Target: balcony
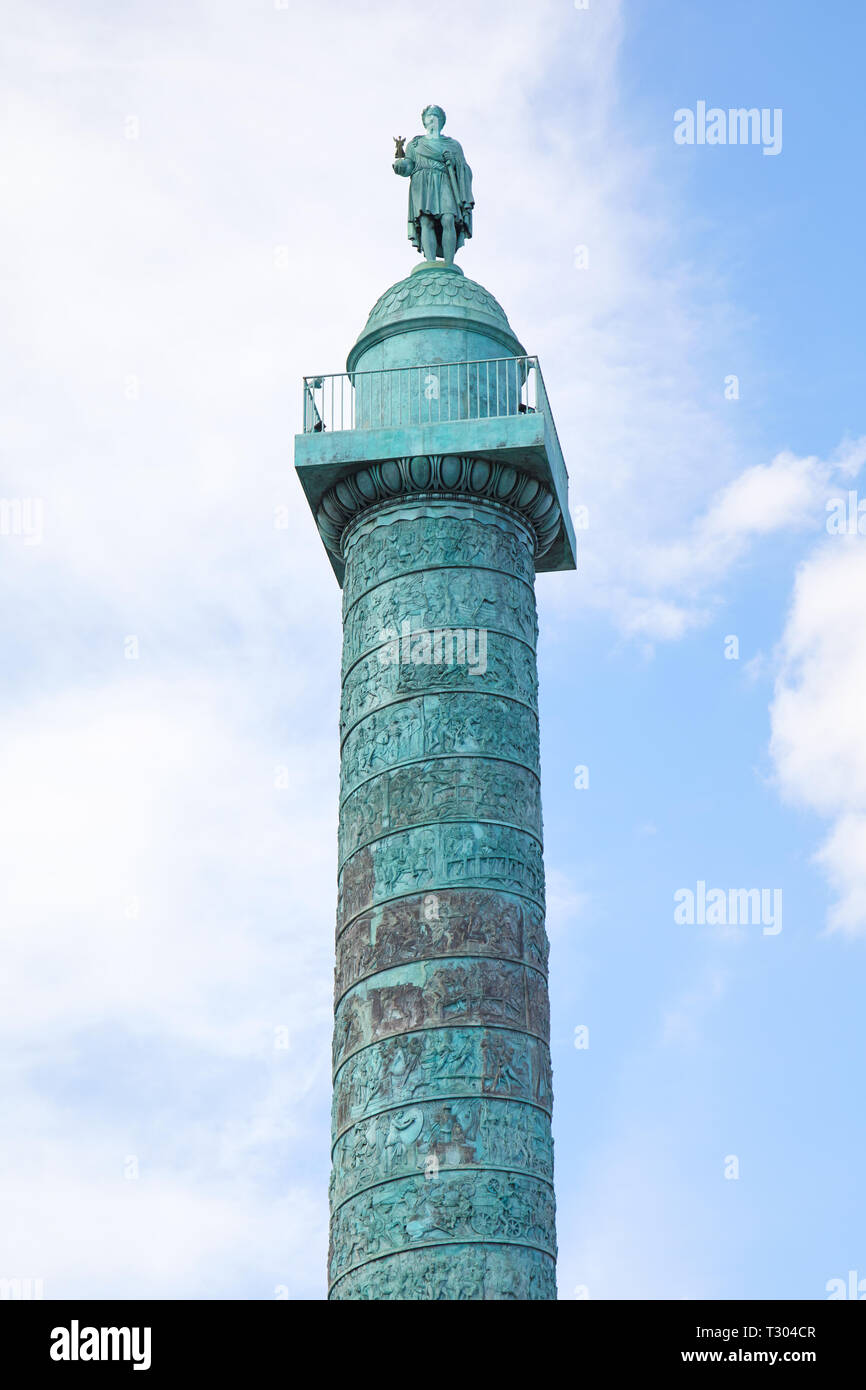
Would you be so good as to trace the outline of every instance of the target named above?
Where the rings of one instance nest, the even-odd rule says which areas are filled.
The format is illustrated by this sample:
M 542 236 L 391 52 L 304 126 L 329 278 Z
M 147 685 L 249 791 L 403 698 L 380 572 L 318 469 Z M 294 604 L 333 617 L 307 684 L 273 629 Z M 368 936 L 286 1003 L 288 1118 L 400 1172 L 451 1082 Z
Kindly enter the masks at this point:
M 505 417 L 537 412 L 539 395 L 545 393 L 537 358 L 515 357 L 435 364 L 306 377 L 303 386 L 303 433 L 425 425 Z
M 314 516 L 324 493 L 360 465 L 383 460 L 424 455 L 476 455 L 509 463 L 543 482 L 554 491 L 563 519 L 562 535 L 551 552 L 540 560 L 539 569 L 575 568 L 575 541 L 567 506 L 568 477 L 538 360 L 530 355 L 418 365 L 303 378 L 302 412 L 303 432 L 295 438 L 295 464 Z

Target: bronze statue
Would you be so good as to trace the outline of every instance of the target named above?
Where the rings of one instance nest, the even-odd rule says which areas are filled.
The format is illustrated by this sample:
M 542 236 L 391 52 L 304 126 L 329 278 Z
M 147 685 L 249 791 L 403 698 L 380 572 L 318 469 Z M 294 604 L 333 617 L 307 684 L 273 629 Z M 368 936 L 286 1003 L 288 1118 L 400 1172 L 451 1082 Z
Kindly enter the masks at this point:
M 441 106 L 429 105 L 421 112 L 426 135 L 413 137 L 406 148 L 402 137 L 395 137 L 396 155 L 393 165 L 396 174 L 410 178 L 408 229 L 408 238 L 428 261 L 435 261 L 439 255 L 447 264 L 453 263 L 455 252 L 472 234 L 472 174 L 459 143 L 441 133 L 446 118 Z

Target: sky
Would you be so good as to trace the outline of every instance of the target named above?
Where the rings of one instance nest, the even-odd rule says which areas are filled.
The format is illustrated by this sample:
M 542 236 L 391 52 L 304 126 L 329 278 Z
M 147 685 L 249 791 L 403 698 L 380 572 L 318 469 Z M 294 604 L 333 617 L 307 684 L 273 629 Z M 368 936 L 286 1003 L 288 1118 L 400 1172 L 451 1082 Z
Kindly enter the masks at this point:
M 475 231 L 458 264 L 497 297 L 528 352 L 539 354 L 581 520 L 578 572 L 539 576 L 542 767 L 551 970 L 560 1299 L 827 1298 L 830 1280 L 866 1279 L 862 1000 L 866 943 L 866 535 L 863 314 L 862 60 L 866 15 L 855 0 L 696 4 L 691 0 L 505 0 L 409 7 L 404 0 L 215 0 L 69 4 L 5 0 L 0 178 L 2 684 L 0 688 L 0 1021 L 4 1126 L 0 1138 L 0 1278 L 40 1279 L 50 1297 L 317 1299 L 325 1296 L 341 596 L 291 465 L 303 374 L 340 370 L 373 302 L 416 263 L 405 237 L 405 185 L 392 176 L 393 135 L 418 133 L 422 105 L 441 103 L 474 171 Z M 782 146 L 675 142 L 677 112 L 774 111 Z M 677 921 L 675 906 L 697 890 L 763 890 L 781 910 L 762 922 Z

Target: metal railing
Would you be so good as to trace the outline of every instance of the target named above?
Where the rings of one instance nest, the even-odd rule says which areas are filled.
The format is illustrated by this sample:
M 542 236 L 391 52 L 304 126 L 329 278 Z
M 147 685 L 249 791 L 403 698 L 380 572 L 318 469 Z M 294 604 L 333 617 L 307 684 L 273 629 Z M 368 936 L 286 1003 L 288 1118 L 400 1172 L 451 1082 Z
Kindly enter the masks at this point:
M 303 384 L 303 432 L 310 433 L 421 425 L 513 416 L 541 410 L 549 413 L 546 394 L 537 358 L 524 356 L 435 364 L 305 377 Z

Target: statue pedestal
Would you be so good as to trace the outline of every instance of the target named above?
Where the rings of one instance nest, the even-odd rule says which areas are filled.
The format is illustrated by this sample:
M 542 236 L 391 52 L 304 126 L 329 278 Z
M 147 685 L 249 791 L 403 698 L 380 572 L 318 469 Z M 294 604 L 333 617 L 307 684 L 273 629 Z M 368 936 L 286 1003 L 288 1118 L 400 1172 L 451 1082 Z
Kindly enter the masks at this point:
M 448 273 L 454 273 L 460 276 L 465 275 L 460 267 L 455 264 L 448 264 L 443 261 L 430 261 L 425 260 L 414 266 L 410 274 L 414 275 L 428 270 L 437 271 Z

